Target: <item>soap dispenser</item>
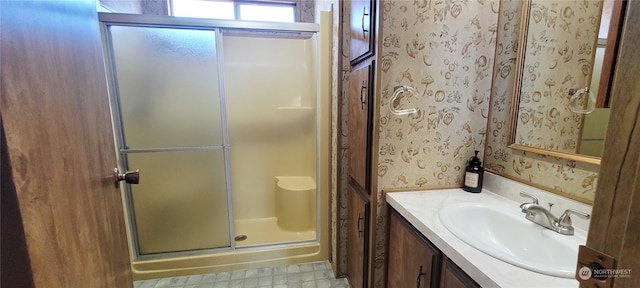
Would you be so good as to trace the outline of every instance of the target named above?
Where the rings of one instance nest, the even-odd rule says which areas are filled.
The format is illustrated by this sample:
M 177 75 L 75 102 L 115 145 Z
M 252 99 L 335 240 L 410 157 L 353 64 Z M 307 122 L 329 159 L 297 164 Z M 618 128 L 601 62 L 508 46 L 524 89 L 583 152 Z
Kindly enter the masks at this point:
M 464 183 L 463 190 L 468 192 L 477 193 L 481 192 L 482 188 L 483 180 L 484 168 L 483 170 L 482 164 L 480 160 L 477 156 L 480 151 L 476 150 L 474 155 L 469 161 L 467 166 L 465 170 Z

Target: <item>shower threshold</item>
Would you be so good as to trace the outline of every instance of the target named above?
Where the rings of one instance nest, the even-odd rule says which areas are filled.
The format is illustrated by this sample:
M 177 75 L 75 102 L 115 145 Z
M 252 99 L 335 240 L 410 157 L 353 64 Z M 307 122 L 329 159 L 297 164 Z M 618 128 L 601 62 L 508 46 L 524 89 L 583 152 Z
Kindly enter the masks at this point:
M 277 217 L 269 217 L 267 218 L 235 220 L 234 222 L 235 226 L 235 232 L 237 236 L 246 236 L 245 240 L 237 241 L 235 243 L 236 247 L 246 247 L 251 246 L 275 244 L 316 240 L 316 234 L 315 229 L 304 231 L 290 231 L 284 230 L 277 225 Z

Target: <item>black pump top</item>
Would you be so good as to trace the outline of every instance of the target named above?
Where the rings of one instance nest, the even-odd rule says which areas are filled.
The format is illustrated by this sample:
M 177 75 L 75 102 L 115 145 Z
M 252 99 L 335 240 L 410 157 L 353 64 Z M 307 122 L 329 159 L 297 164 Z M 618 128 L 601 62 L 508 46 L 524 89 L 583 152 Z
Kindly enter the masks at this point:
M 470 158 L 469 165 L 473 167 L 477 167 L 481 166 L 481 162 L 479 158 L 477 157 L 479 152 L 478 150 L 475 150 L 475 154 L 471 159 Z

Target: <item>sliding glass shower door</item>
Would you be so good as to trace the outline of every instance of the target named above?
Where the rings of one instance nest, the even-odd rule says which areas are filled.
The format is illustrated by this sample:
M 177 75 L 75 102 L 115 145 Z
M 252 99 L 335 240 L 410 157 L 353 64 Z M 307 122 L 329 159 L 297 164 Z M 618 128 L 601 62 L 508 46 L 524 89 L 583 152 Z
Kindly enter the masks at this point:
M 218 32 L 214 30 L 194 30 L 116 25 L 107 27 L 106 35 L 110 46 L 113 89 L 114 117 L 122 169 L 140 169 L 140 184 L 127 186 L 126 190 L 131 218 L 134 241 L 137 245 L 137 255 L 141 255 L 218 248 L 231 246 L 229 218 L 230 212 L 227 168 L 228 144 L 224 122 L 225 114 L 219 78 L 217 44 Z

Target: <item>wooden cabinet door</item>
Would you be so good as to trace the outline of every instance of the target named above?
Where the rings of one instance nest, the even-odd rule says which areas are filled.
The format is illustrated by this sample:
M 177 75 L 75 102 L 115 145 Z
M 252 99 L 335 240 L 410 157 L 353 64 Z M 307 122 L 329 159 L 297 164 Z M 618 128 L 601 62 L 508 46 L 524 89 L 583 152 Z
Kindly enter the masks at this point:
M 443 264 L 442 279 L 440 287 L 443 288 L 478 288 L 482 287 L 478 284 L 448 258 L 443 259 Z
M 373 100 L 372 91 L 374 62 L 372 62 L 367 65 L 351 71 L 350 75 L 348 101 L 349 111 L 348 118 L 349 168 L 349 173 L 351 182 L 355 182 L 359 188 L 369 193 L 370 184 L 371 148 L 371 132 L 372 128 Z
M 349 186 L 348 190 L 349 200 L 348 244 L 347 247 L 347 272 L 352 288 L 367 287 L 368 268 L 368 249 L 369 227 L 369 219 L 370 203 L 356 188 Z
M 398 214 L 395 210 L 391 209 L 389 232 L 388 275 L 388 288 L 408 288 L 412 287 L 425 288 L 430 287 L 434 288 L 438 286 L 440 270 L 441 252 L 421 235 L 405 220 Z
M 7 144 L 1 146 L 9 159 L 2 159 L 2 169 L 8 169 L 11 173 L 3 173 L 3 213 L 5 209 L 5 192 L 16 198 L 12 208 L 19 210 L 21 218 L 11 220 L 21 222 L 24 232 L 30 271 L 23 271 L 22 277 L 33 277 L 29 281 L 36 287 L 133 287 L 121 191 L 115 187 L 113 169 L 117 163 L 109 107 L 100 31 L 95 1 L 44 1 L 0 1 L 0 48 L 2 57 L 0 95 L 0 111 Z M 4 288 L 5 256 L 2 252 L 3 283 Z M 10 181 L 12 185 L 5 186 L 5 181 Z M 10 287 L 18 287 L 15 281 Z M 13 191 L 4 191 L 7 186 Z
M 350 59 L 351 65 L 355 65 L 358 63 L 374 54 L 375 36 L 375 22 L 376 16 L 375 1 L 367 0 L 351 0 L 350 27 Z

